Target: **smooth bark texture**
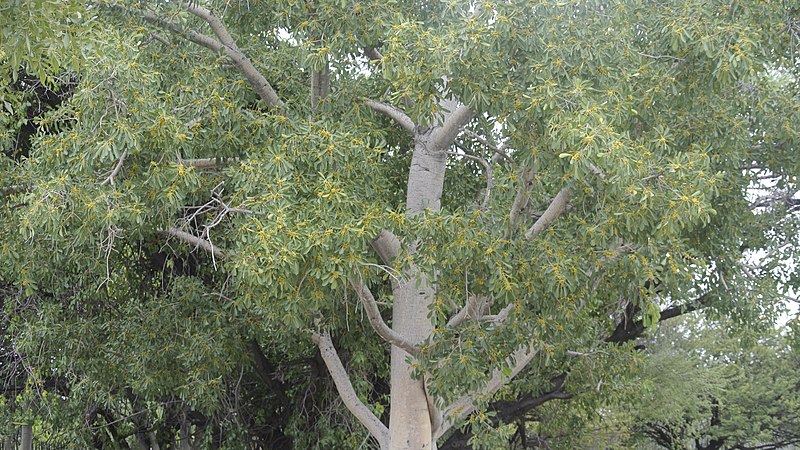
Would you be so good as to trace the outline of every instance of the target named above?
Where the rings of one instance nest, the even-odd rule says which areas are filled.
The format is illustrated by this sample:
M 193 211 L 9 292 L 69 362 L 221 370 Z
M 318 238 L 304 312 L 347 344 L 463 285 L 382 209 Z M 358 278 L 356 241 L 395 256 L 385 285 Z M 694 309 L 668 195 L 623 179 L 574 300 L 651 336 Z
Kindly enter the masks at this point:
M 565 187 L 557 194 L 543 214 L 531 227 L 525 234 L 525 238 L 529 240 L 546 229 L 559 218 L 558 217 L 567 209 L 570 196 L 570 192 L 568 188 Z
M 413 370 L 409 362 L 410 354 L 394 345 L 391 350 L 391 362 L 390 450 L 411 449 L 434 449 L 432 424 L 434 415 L 429 409 L 429 401 L 423 379 L 411 376 Z M 414 345 L 421 343 L 432 333 L 433 327 L 427 315 L 435 295 L 435 289 L 426 276 L 413 265 L 403 275 L 404 281 L 393 285 L 393 329 Z M 441 200 L 447 157 L 446 153 L 430 148 L 430 132 L 415 135 L 415 148 L 410 168 L 407 195 L 407 214 L 413 216 L 428 210 L 435 212 L 441 210 Z M 411 254 L 417 243 L 412 243 Z
M 465 124 L 472 118 L 473 114 L 466 106 L 457 106 L 455 102 L 442 102 L 446 112 L 442 124 L 423 131 L 419 126 L 413 127 L 415 145 L 408 177 L 406 204 L 406 214 L 412 217 L 426 211 L 437 212 L 441 210 L 441 202 L 447 159 L 447 151 Z M 433 449 L 442 419 L 441 413 L 435 409 L 426 389 L 423 377 L 413 377 L 409 353 L 393 345 L 391 352 L 391 368 L 390 449 Z M 415 345 L 422 343 L 434 330 L 428 315 L 436 290 L 428 275 L 421 273 L 413 263 L 403 275 L 402 280 L 393 284 L 393 330 Z M 413 237 L 408 237 L 408 252 L 413 255 L 419 242 Z M 394 111 L 384 111 L 407 129 Z
M 382 449 L 393 448 L 388 445 L 389 439 L 389 432 L 386 427 L 359 398 L 355 391 L 336 351 L 329 334 L 325 333 L 316 333 L 311 337 L 315 342 L 336 386 L 337 390 L 343 402 L 348 409 L 368 430 L 377 441 Z M 393 351 L 397 348 L 392 346 Z
M 30 424 L 23 424 L 21 427 L 21 443 L 20 450 L 32 450 L 32 442 L 33 438 L 32 425 Z
M 356 292 L 364 307 L 368 318 L 373 328 L 380 337 L 386 342 L 404 350 L 409 354 L 416 355 L 419 350 L 401 335 L 390 328 L 384 321 L 380 313 L 377 303 L 369 289 L 361 283 L 351 281 L 350 284 Z

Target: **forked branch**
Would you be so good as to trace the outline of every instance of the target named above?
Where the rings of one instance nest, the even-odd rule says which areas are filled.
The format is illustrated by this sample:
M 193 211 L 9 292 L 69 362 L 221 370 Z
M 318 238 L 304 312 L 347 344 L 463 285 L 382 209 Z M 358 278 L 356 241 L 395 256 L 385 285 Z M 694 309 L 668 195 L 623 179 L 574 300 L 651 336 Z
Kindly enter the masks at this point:
M 490 300 L 486 296 L 472 294 L 468 296 L 466 303 L 447 323 L 447 328 L 453 328 L 470 319 L 476 320 L 482 317 L 488 308 Z
M 385 322 L 381 315 L 376 301 L 374 297 L 367 287 L 362 283 L 350 280 L 350 284 L 356 292 L 364 307 L 370 323 L 375 331 L 382 339 L 388 343 L 404 350 L 410 354 L 415 355 L 419 353 L 419 349 L 408 341 L 405 337 L 391 329 Z
M 312 339 L 317 346 L 342 400 L 348 409 L 379 443 L 381 449 L 388 449 L 389 443 L 389 430 L 358 397 L 352 385 L 350 378 L 345 369 L 331 340 L 329 333 L 316 333 L 312 334 Z
M 266 79 L 255 67 L 249 58 L 239 49 L 234 40 L 221 20 L 209 10 L 193 3 L 187 3 L 183 5 L 187 11 L 205 21 L 216 35 L 217 39 L 193 30 L 186 30 L 176 23 L 163 18 L 151 12 L 117 5 L 116 7 L 130 13 L 136 14 L 148 22 L 165 29 L 188 40 L 215 52 L 224 54 L 233 62 L 237 69 L 264 102 L 271 106 L 281 108 L 285 106 L 271 85 Z
M 119 172 L 122 168 L 127 156 L 127 151 L 123 151 L 117 163 L 111 172 L 105 180 L 100 184 L 103 185 L 110 183 L 113 187 L 114 183 L 114 179 Z

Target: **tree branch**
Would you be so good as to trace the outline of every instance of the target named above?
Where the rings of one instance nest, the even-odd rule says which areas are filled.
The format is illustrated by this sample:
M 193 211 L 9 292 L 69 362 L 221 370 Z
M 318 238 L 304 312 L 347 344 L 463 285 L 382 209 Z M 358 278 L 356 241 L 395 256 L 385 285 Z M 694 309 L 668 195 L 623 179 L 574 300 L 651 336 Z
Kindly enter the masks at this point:
M 495 314 L 496 315 L 486 315 L 478 319 L 482 322 L 492 322 L 496 326 L 502 325 L 506 320 L 511 311 L 515 306 L 512 302 Z
M 539 350 L 532 350 L 533 342 L 528 345 L 524 345 L 517 349 L 509 358 L 514 362 L 508 377 L 504 376 L 499 369 L 494 370 L 492 377 L 481 390 L 466 395 L 449 406 L 444 412 L 444 416 L 445 422 L 436 434 L 435 438 L 438 438 L 445 434 L 448 430 L 472 413 L 476 409 L 475 401 L 478 397 L 489 396 L 495 393 L 523 370 L 537 354 Z
M 371 61 L 380 60 L 384 57 L 383 56 L 376 48 L 372 47 L 365 47 L 363 50 L 364 53 Z
M 389 430 L 369 409 L 359 398 L 354 389 L 346 371 L 327 332 L 321 334 L 316 332 L 312 335 L 312 339 L 318 347 L 339 394 L 346 407 L 350 411 L 378 442 L 382 449 L 388 449 L 389 441 Z
M 216 36 L 223 45 L 232 49 L 239 51 L 234 40 L 223 23 L 220 18 L 211 11 L 199 5 L 195 2 L 187 2 L 182 5 L 187 11 L 207 22 Z
M 562 213 L 566 210 L 570 197 L 570 193 L 569 188 L 565 187 L 559 192 L 542 215 L 525 234 L 525 238 L 529 240 L 546 229 L 555 222 Z
M 273 107 L 283 108 L 284 105 L 268 81 L 255 67 L 248 57 L 237 47 L 235 42 L 220 19 L 209 10 L 192 3 L 187 3 L 183 6 L 192 14 L 204 20 L 211 28 L 219 40 L 192 30 L 185 30 L 177 24 L 147 11 L 115 5 L 115 7 L 140 16 L 146 21 L 165 29 L 192 42 L 216 52 L 225 54 L 234 64 L 240 73 L 248 82 L 264 102 Z
M 550 379 L 552 386 L 552 390 L 534 396 L 529 392 L 514 400 L 492 402 L 487 410 L 495 413 L 491 419 L 493 424 L 508 423 L 522 417 L 529 412 L 547 402 L 558 399 L 569 399 L 573 395 L 564 391 L 564 386 L 566 379 L 566 373 Z M 468 442 L 472 434 L 459 431 L 456 431 L 443 443 L 439 450 L 459 450 L 464 448 L 468 448 Z
M 533 181 L 534 175 L 532 170 L 529 166 L 525 165 L 522 170 L 521 177 L 521 182 L 511 208 L 509 215 L 509 221 L 505 232 L 504 239 L 510 239 L 513 235 L 519 224 L 521 217 L 521 211 L 526 207 L 529 202 L 529 194 Z
M 330 89 L 330 69 L 327 63 L 325 67 L 322 71 L 313 71 L 311 75 L 311 104 L 312 112 L 316 112 L 320 102 L 328 96 Z
M 451 328 L 455 327 L 469 319 L 478 319 L 482 317 L 484 312 L 488 307 L 489 300 L 486 296 L 478 295 L 469 295 L 465 304 L 447 323 L 447 327 Z
M 416 128 L 416 125 L 408 115 L 400 109 L 395 106 L 365 98 L 365 104 L 375 111 L 383 114 L 394 120 L 397 124 L 407 131 L 413 134 Z
M 447 150 L 464 127 L 476 115 L 467 105 L 461 105 L 445 114 L 444 121 L 441 126 L 434 131 L 431 137 L 431 141 L 433 148 L 430 150 L 439 151 Z M 456 102 L 446 102 L 451 103 L 454 107 Z
M 505 152 L 505 148 L 501 145 L 500 147 L 496 146 L 491 143 L 485 138 L 470 130 L 465 130 L 466 135 L 482 144 L 488 148 L 498 156 L 510 162 L 511 160 L 510 156 Z
M 183 242 L 204 250 L 210 252 L 213 256 L 217 256 L 223 258 L 226 256 L 227 252 L 224 251 L 215 246 L 210 242 L 188 233 L 174 227 L 170 227 L 162 231 L 167 234 L 174 237 Z
M 378 236 L 372 241 L 372 246 L 385 265 L 392 266 L 394 262 L 401 250 L 401 245 L 399 239 L 391 232 L 387 230 L 382 230 Z
M 613 343 L 623 343 L 634 339 L 638 337 L 643 333 L 645 328 L 642 320 L 623 320 L 617 326 L 613 333 L 603 341 Z M 660 314 L 659 322 L 683 315 L 703 308 L 708 305 L 710 298 L 708 294 L 703 294 L 696 299 L 685 304 L 671 306 L 661 311 Z
M 356 292 L 364 307 L 370 323 L 375 331 L 382 339 L 388 343 L 404 350 L 413 356 L 419 354 L 419 349 L 408 341 L 406 338 L 393 330 L 386 324 L 381 315 L 376 301 L 372 294 L 366 286 L 361 283 L 350 280 L 350 284 Z
M 198 158 L 194 159 L 182 159 L 178 162 L 185 166 L 197 169 L 218 169 L 230 163 L 236 163 L 240 160 L 237 158 Z
M 127 156 L 127 151 L 123 151 L 123 152 L 118 161 L 116 165 L 112 171 L 108 176 L 100 185 L 104 185 L 110 183 L 113 187 L 114 183 L 114 178 L 119 172 L 123 166 L 125 160 Z

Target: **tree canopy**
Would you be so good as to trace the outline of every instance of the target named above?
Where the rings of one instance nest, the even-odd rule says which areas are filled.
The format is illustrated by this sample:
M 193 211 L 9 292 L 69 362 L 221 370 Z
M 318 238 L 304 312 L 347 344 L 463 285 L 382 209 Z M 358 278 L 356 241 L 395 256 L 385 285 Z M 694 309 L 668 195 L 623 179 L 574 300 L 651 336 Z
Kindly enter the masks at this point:
M 622 379 L 643 366 L 635 339 L 657 322 L 697 310 L 750 338 L 769 328 L 800 280 L 797 262 L 800 98 L 794 49 L 800 40 L 797 4 L 756 0 L 378 1 L 65 1 L 36 0 L 0 7 L 0 93 L 6 113 L 0 121 L 1 290 L 7 426 L 23 422 L 59 445 L 158 448 L 224 447 L 432 449 L 471 445 L 497 448 L 528 425 L 525 418 L 546 401 L 562 398 L 596 415 L 600 404 L 624 399 Z

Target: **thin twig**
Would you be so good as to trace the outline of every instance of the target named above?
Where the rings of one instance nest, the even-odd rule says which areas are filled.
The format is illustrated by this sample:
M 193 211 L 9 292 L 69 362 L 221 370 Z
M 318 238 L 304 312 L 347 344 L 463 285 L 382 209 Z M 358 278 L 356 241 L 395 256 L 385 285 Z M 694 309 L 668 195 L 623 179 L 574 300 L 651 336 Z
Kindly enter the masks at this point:
M 465 130 L 465 134 L 488 148 L 497 155 L 510 162 L 512 161 L 510 156 L 506 153 L 505 149 L 505 145 L 497 146 L 491 143 L 485 138 L 470 130 Z
M 114 178 L 119 172 L 123 166 L 127 156 L 127 151 L 123 151 L 116 165 L 112 171 L 109 175 L 100 185 L 104 185 L 109 183 L 114 187 Z

